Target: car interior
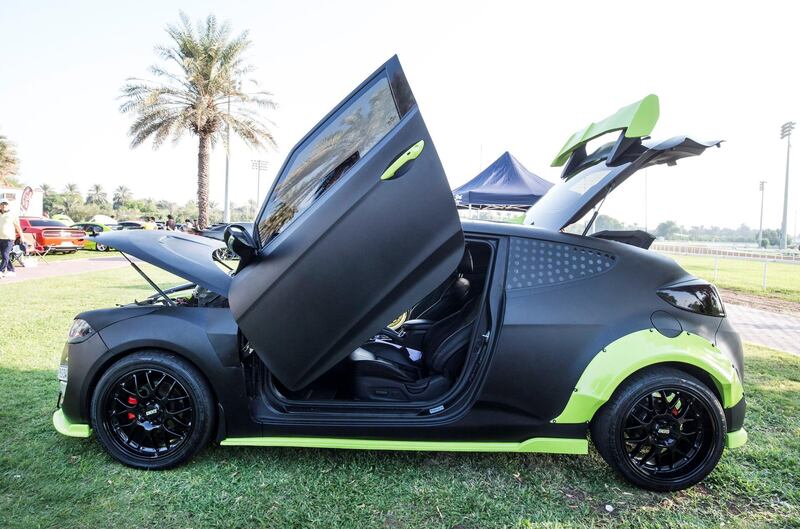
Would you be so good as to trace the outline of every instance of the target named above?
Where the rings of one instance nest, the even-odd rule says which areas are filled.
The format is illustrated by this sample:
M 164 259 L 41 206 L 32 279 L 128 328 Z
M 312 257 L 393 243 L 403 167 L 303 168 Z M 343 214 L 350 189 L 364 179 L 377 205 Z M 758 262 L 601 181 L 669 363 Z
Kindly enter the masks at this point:
M 494 248 L 486 242 L 467 240 L 463 257 L 457 269 L 439 286 L 417 303 L 404 316 L 408 319 L 394 328 L 384 327 L 331 370 L 308 386 L 297 391 L 290 391 L 272 376 L 268 380 L 269 389 L 278 397 L 290 401 L 351 401 L 416 402 L 429 401 L 445 395 L 466 371 L 466 367 L 483 346 L 483 342 L 478 338 L 489 328 L 484 299 Z M 476 332 L 476 326 L 487 327 Z

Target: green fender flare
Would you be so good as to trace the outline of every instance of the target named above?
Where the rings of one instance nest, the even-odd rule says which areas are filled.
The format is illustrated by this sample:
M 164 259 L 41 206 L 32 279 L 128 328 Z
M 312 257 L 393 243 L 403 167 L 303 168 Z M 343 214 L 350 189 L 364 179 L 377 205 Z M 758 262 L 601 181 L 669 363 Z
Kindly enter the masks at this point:
M 582 374 L 564 410 L 554 419 L 553 423 L 587 423 L 592 419 L 596 411 L 608 400 L 619 385 L 634 372 L 649 366 L 666 363 L 681 363 L 697 367 L 709 374 L 722 398 L 723 408 L 730 408 L 739 402 L 743 396 L 743 387 L 736 370 L 726 355 L 712 343 L 702 337 L 685 332 L 674 338 L 668 338 L 653 329 L 646 329 L 623 336 L 610 344 L 594 357 Z

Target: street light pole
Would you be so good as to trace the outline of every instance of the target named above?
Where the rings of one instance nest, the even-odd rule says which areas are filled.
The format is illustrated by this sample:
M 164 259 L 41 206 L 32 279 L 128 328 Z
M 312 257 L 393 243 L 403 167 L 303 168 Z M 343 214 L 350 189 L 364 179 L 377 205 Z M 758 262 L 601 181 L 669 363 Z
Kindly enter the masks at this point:
M 795 122 L 787 122 L 781 126 L 781 139 L 786 138 L 787 140 L 787 149 L 786 168 L 785 183 L 784 202 L 782 222 L 780 247 L 783 251 L 787 246 L 787 226 L 788 204 L 789 180 L 789 168 L 791 139 L 791 134 L 796 124 Z
M 230 223 L 229 191 L 229 170 L 230 148 L 230 126 L 227 122 L 226 131 L 226 148 L 225 171 L 224 207 L 223 220 L 224 223 Z M 230 95 L 228 95 L 227 102 L 227 111 L 228 119 L 230 116 Z
M 766 181 L 759 181 L 759 189 L 761 193 L 761 208 L 759 228 L 757 241 L 758 243 L 758 247 L 760 248 L 762 247 L 763 231 L 763 222 L 764 200 L 765 187 Z
M 260 174 L 262 170 L 266 170 L 268 167 L 268 162 L 264 160 L 252 160 L 251 165 L 252 168 L 257 170 L 257 189 L 256 200 L 257 208 L 260 203 Z

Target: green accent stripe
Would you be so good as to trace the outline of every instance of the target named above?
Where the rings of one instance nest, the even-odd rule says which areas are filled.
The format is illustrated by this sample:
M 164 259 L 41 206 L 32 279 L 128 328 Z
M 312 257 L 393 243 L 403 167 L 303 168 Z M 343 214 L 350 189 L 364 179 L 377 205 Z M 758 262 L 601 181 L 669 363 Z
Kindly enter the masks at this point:
M 612 115 L 598 122 L 593 123 L 572 135 L 561 149 L 551 165 L 555 167 L 564 165 L 575 150 L 595 138 L 612 131 L 626 129 L 625 136 L 631 138 L 644 137 L 651 133 L 659 117 L 659 101 L 657 95 L 651 94 L 640 101 L 622 108 Z
M 511 452 L 573 454 L 588 454 L 588 439 L 534 438 L 521 442 L 481 442 L 415 441 L 324 438 L 304 437 L 253 437 L 251 438 L 228 438 L 222 441 L 221 445 L 230 446 L 293 447 L 374 450 L 413 451 L 476 452 Z
M 421 153 L 425 144 L 424 140 L 421 140 L 414 145 L 396 159 L 384 172 L 381 176 L 379 180 L 388 180 L 394 177 L 397 172 L 404 164 L 417 158 Z
M 62 409 L 58 409 L 52 416 L 52 421 L 55 428 L 60 434 L 71 437 L 86 438 L 90 436 L 91 430 L 88 424 L 72 423 L 64 416 Z
M 629 334 L 613 342 L 594 357 L 582 374 L 565 408 L 554 421 L 558 423 L 585 423 L 591 420 L 595 413 L 611 396 L 616 389 L 628 376 L 641 369 L 653 365 L 672 362 L 692 365 L 701 369 L 710 375 L 722 397 L 722 407 L 729 408 L 737 404 L 743 396 L 743 387 L 736 371 L 725 354 L 711 343 L 699 336 L 685 332 L 674 338 L 667 338 L 651 328 Z
M 733 432 L 729 432 L 726 437 L 726 448 L 737 448 L 742 446 L 746 443 L 748 439 L 748 435 L 745 429 L 741 427 L 741 429 Z

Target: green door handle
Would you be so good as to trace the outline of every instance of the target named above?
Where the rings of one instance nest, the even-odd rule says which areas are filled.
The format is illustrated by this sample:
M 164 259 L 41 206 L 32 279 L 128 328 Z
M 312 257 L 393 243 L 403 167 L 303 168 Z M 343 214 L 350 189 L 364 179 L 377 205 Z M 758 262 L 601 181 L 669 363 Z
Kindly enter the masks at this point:
M 415 159 L 420 155 L 424 147 L 424 140 L 421 140 L 409 148 L 392 163 L 383 173 L 380 178 L 380 180 L 388 180 L 394 177 L 399 169 L 406 163 Z

